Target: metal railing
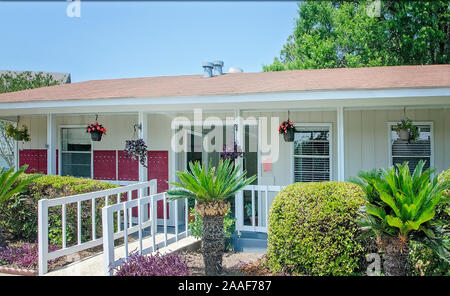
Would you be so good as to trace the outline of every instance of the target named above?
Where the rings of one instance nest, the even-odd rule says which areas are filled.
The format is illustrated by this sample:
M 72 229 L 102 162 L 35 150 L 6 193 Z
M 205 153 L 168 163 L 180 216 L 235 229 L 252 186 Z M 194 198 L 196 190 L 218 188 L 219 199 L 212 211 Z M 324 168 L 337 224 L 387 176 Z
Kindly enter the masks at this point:
M 100 198 L 106 207 L 111 207 L 110 203 L 115 201 L 115 206 L 123 207 L 122 203 L 126 203 L 132 202 L 137 203 L 137 200 L 132 200 L 132 192 L 137 190 L 138 194 L 138 199 L 142 198 L 146 192 L 153 194 L 157 192 L 157 179 L 116 188 L 94 192 L 53 199 L 43 199 L 38 202 L 38 253 L 39 276 L 48 272 L 48 262 L 59 257 L 71 254 L 103 244 L 103 237 L 97 237 L 96 228 L 97 224 L 96 217 L 96 204 Z M 62 248 L 49 252 L 49 209 L 61 206 L 61 224 Z M 69 204 L 76 204 L 77 208 L 76 222 L 77 228 L 77 241 L 75 245 L 67 246 L 67 216 L 66 210 Z M 90 202 L 91 204 L 91 240 L 82 243 L 82 202 Z M 120 232 L 121 224 L 121 215 L 117 214 L 117 231 Z M 124 225 L 132 225 L 132 219 L 125 221 Z M 131 208 L 129 207 L 128 216 L 124 214 L 124 219 L 131 215 Z M 123 196 L 127 194 L 127 202 L 122 202 Z M 109 227 L 115 227 L 113 221 Z
M 104 258 L 104 271 L 105 275 L 113 275 L 114 268 L 120 265 L 128 259 L 129 251 L 129 235 L 138 232 L 139 254 L 144 255 L 155 251 L 160 248 L 177 241 L 181 238 L 189 236 L 188 223 L 188 200 L 184 199 L 185 209 L 185 231 L 180 233 L 178 227 L 179 223 L 178 214 L 178 201 L 173 201 L 169 202 L 169 207 L 174 204 L 175 210 L 175 214 L 174 235 L 168 239 L 167 218 L 167 199 L 165 191 L 164 193 L 154 194 L 126 202 L 105 207 L 102 210 L 102 221 L 104 238 L 103 242 Z M 162 231 L 163 237 L 161 241 L 157 243 L 156 238 L 158 233 L 157 216 L 157 201 L 163 201 L 163 229 Z M 124 229 L 118 232 L 114 232 L 113 224 L 114 214 L 124 212 Z M 124 237 L 124 256 L 115 260 L 115 249 L 114 244 L 115 240 Z M 147 247 L 142 246 L 144 241 L 143 231 L 145 227 L 150 227 L 151 235 L 151 244 Z M 130 217 L 130 209 L 137 206 L 137 225 L 133 225 L 127 223 Z M 150 214 L 148 220 L 144 213 L 144 209 L 150 207 Z

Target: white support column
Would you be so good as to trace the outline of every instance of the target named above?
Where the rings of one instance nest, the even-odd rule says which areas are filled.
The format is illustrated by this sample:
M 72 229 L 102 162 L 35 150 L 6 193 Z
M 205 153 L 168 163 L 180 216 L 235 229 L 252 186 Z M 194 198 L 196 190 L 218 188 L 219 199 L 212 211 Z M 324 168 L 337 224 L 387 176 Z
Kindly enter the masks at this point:
M 14 141 L 14 156 L 13 154 L 14 160 L 13 164 L 14 166 L 14 171 L 17 171 L 19 168 L 19 163 L 20 165 L 19 158 L 19 148 L 18 141 Z
M 344 108 L 343 106 L 339 106 L 338 108 L 337 106 L 337 162 L 338 166 L 337 179 L 339 181 L 344 181 L 345 179 L 345 159 L 344 140 L 345 142 L 344 135 Z
M 237 128 L 236 131 L 235 140 L 237 140 L 238 144 L 244 152 L 245 146 L 245 128 L 243 125 L 243 120 L 241 116 L 241 112 L 240 109 L 235 109 L 235 123 Z M 243 225 L 244 214 L 243 201 L 243 192 L 241 191 L 235 195 L 235 212 L 236 224 L 238 229 Z M 239 157 L 237 163 L 241 165 L 240 174 L 243 170 L 243 160 Z M 240 229 L 237 234 L 240 235 Z
M 56 175 L 56 150 L 57 146 L 56 139 L 56 135 L 57 131 L 56 126 L 56 119 L 54 114 L 48 114 L 47 117 L 47 174 L 50 175 Z
M 143 112 L 139 112 L 138 117 L 138 123 L 140 127 L 139 132 L 139 138 L 144 140 L 147 145 L 148 145 L 148 114 L 147 114 Z M 148 169 L 139 163 L 139 181 L 142 182 L 147 181 L 148 177 L 147 170 Z

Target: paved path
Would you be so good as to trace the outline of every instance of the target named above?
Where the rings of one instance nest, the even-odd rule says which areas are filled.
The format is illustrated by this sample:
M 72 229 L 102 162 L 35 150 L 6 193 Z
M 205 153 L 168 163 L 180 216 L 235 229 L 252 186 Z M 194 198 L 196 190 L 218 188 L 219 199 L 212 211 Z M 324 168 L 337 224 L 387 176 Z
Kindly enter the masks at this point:
M 80 261 L 72 263 L 63 267 L 60 269 L 47 273 L 46 276 L 100 276 L 104 275 L 103 265 L 104 267 L 104 254 L 100 252 L 100 254 L 85 258 Z M 179 239 L 179 241 L 171 244 L 158 250 L 160 254 L 165 254 L 186 248 L 200 241 L 199 240 L 191 236 L 190 237 Z M 115 248 L 115 259 L 123 258 L 125 253 L 125 249 L 123 245 Z M 129 243 L 128 247 L 129 251 L 138 250 L 139 248 L 139 241 Z M 147 238 L 143 239 L 143 249 L 147 248 L 152 245 L 152 241 L 151 236 Z M 156 234 L 156 243 L 164 241 L 164 234 Z M 168 239 L 175 236 L 172 234 L 168 234 Z

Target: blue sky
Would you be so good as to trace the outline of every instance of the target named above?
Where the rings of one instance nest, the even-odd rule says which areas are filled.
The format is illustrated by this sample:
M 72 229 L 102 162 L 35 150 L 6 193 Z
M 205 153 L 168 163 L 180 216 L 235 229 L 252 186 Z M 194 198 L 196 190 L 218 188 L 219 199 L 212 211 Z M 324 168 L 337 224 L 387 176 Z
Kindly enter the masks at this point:
M 0 70 L 21 70 L 67 72 L 71 73 L 73 82 L 96 79 L 169 75 L 202 74 L 201 62 L 208 60 L 223 60 L 225 73 L 232 66 L 243 68 L 245 72 L 257 72 L 262 70 L 262 65 L 271 63 L 274 57 L 279 55 L 280 50 L 293 29 L 297 12 L 297 3 L 292 1 L 271 2 L 94 2 L 81 1 L 81 18 L 70 18 L 65 14 L 69 2 L 0 2 L 0 26 L 1 30 L 0 63 Z

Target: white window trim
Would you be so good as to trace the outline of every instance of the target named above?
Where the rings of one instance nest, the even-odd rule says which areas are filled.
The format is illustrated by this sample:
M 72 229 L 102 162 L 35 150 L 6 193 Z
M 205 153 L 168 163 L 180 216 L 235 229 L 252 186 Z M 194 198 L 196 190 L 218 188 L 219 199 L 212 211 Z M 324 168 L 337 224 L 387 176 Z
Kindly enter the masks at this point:
M 330 172 L 329 177 L 329 181 L 332 181 L 334 177 L 333 172 L 334 169 L 333 164 L 333 134 L 332 123 L 298 123 L 294 122 L 294 126 L 297 127 L 327 127 L 329 130 L 329 162 Z M 294 165 L 295 167 L 294 152 L 295 139 L 294 141 L 291 145 L 291 183 L 295 183 L 295 172 Z
M 413 121 L 412 123 L 415 125 L 429 125 L 430 127 L 430 167 L 434 167 L 434 126 L 432 121 Z M 400 122 L 387 122 L 387 132 L 388 138 L 387 136 L 388 156 L 388 167 L 390 167 L 393 165 L 392 158 L 391 131 L 392 127 L 398 124 Z
M 83 125 L 59 125 L 57 131 L 58 129 L 58 175 L 61 176 L 62 168 L 62 143 L 61 132 L 63 128 L 84 128 L 87 126 Z M 92 139 L 91 142 L 91 148 L 90 152 L 91 156 L 91 174 L 90 178 L 93 179 L 94 169 L 93 149 L 94 147 Z

